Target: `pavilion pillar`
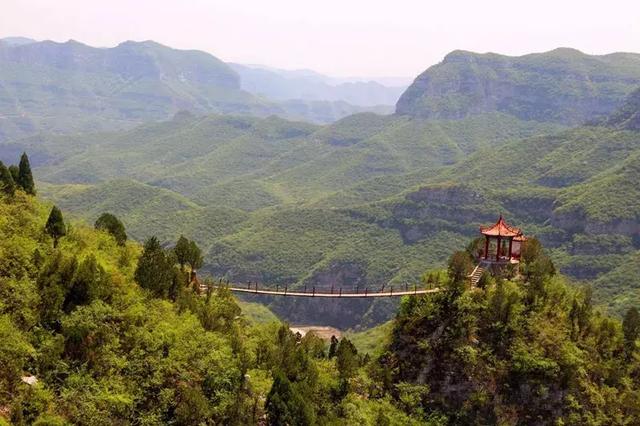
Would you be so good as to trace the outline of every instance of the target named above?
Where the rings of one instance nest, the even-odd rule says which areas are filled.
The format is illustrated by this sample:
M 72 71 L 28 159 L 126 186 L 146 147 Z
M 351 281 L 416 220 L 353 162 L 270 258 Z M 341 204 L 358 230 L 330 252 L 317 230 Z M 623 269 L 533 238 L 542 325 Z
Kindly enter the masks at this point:
M 497 263 L 499 260 L 500 253 L 501 247 L 501 239 L 499 235 L 497 238 L 496 261 Z
M 484 258 L 485 260 L 488 259 L 489 241 L 489 237 L 487 236 L 485 236 L 485 241 Z
M 509 254 L 509 260 L 511 260 L 512 256 L 512 246 L 513 238 L 510 238 L 509 241 L 509 248 L 508 246 Z

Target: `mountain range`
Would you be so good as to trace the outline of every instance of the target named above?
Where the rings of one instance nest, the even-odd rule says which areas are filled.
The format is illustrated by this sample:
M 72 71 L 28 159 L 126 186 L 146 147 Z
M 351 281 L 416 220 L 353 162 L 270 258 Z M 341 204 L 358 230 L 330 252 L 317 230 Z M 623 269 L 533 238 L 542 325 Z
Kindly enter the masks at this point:
M 551 248 L 551 254 L 559 269 L 579 282 L 592 283 L 597 300 L 617 314 L 640 299 L 640 286 L 635 277 L 640 269 L 640 208 L 637 190 L 640 134 L 638 130 L 640 73 L 640 55 L 625 52 L 595 57 L 568 48 L 518 57 L 455 51 L 420 75 L 399 98 L 394 115 L 360 113 L 323 125 L 274 117 L 230 114 L 233 104 L 219 103 L 219 114 L 179 112 L 170 119 L 115 131 L 60 135 L 45 131 L 25 138 L 14 138 L 0 144 L 0 159 L 14 158 L 25 149 L 30 154 L 42 193 L 64 209 L 92 221 L 105 210 L 120 216 L 132 237 L 142 240 L 154 232 L 167 244 L 183 234 L 196 240 L 206 251 L 204 272 L 238 281 L 257 281 L 265 285 L 336 287 L 375 287 L 415 282 L 426 269 L 440 267 L 453 249 L 462 247 L 477 234 L 477 226 L 495 221 L 500 213 Z M 374 324 L 389 318 L 395 307 L 388 301 L 323 304 L 313 301 L 265 301 L 290 321 L 323 323 L 343 327 Z M 219 71 L 199 78 L 255 101 L 256 108 L 264 108 L 261 98 L 246 92 L 222 62 Z M 62 98 L 60 108 L 71 108 L 70 98 Z M 180 76 L 175 66 L 166 76 Z M 140 102 L 134 111 L 148 111 Z
M 345 88 L 336 87 L 332 94 L 322 97 L 319 92 L 330 85 L 318 87 L 314 79 L 280 80 L 278 90 L 254 94 L 244 89 L 261 80 L 267 88 L 266 80 L 281 75 L 274 72 L 263 72 L 260 77 L 245 82 L 232 67 L 215 57 L 202 51 L 173 49 L 151 41 L 122 43 L 113 48 L 94 48 L 73 40 L 63 43 L 14 37 L 0 40 L 0 141 L 44 132 L 63 134 L 92 131 L 125 130 L 147 121 L 166 120 L 182 110 L 197 114 L 215 113 L 232 114 L 245 114 L 265 117 L 274 114 L 289 118 L 327 123 L 353 113 L 367 111 L 389 113 L 402 88 L 389 89 L 377 83 L 347 83 Z M 368 95 L 372 84 L 380 93 L 375 96 Z

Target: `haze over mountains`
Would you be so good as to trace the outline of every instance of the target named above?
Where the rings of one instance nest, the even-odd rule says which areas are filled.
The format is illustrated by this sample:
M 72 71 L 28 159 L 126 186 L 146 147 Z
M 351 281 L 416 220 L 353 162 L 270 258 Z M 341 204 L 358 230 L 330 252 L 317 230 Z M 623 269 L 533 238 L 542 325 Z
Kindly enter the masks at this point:
M 357 85 L 331 84 L 314 76 L 299 77 L 249 67 L 225 64 L 204 53 L 176 51 L 153 43 L 126 43 L 112 49 L 96 49 L 74 43 L 13 43 L 15 47 L 0 47 L 0 58 L 12 66 L 0 68 L 5 107 L 55 115 L 27 123 L 11 118 L 1 122 L 6 141 L 0 146 L 0 159 L 29 151 L 43 192 L 66 211 L 73 211 L 91 221 L 106 210 L 118 215 L 137 240 L 155 233 L 164 241 L 173 241 L 183 233 L 206 249 L 205 271 L 234 280 L 298 286 L 339 287 L 397 285 L 415 281 L 427 267 L 441 265 L 447 256 L 477 234 L 477 225 L 494 221 L 499 213 L 543 240 L 563 272 L 594 284 L 598 300 L 617 312 L 640 300 L 640 282 L 627 278 L 640 269 L 640 196 L 637 191 L 640 134 L 638 130 L 640 73 L 640 55 L 626 52 L 594 57 L 568 48 L 517 57 L 456 51 L 421 74 L 400 97 L 393 115 L 353 114 L 326 126 L 271 117 L 273 107 L 290 115 L 288 96 L 308 96 L 301 106 L 316 102 L 336 104 L 340 95 L 369 109 L 379 100 L 392 100 L 396 89 L 368 82 Z M 389 317 L 394 307 L 385 301 L 323 305 L 310 301 L 296 301 L 274 307 L 287 318 L 296 321 L 317 321 L 342 327 L 376 323 Z M 46 85 L 41 82 L 73 63 L 75 78 Z M 121 130 L 104 133 L 57 135 L 40 131 L 107 130 L 114 123 L 124 123 Z M 131 127 L 142 120 L 162 120 L 183 109 L 194 110 L 163 121 Z M 114 82 L 134 82 L 110 93 L 104 89 Z M 49 99 L 45 111 L 34 99 Z M 82 52 L 82 67 L 76 63 L 77 52 Z
M 46 41 L 39 42 L 21 37 L 0 40 L 0 141 L 42 132 L 60 133 L 126 129 L 149 120 L 164 120 L 183 110 L 199 114 L 216 112 L 265 116 L 275 114 L 290 118 L 326 123 L 356 112 L 369 111 L 389 113 L 402 88 L 388 88 L 376 83 L 349 83 L 344 87 L 338 86 L 324 97 L 319 94 L 322 90 L 333 86 L 323 83 L 318 88 L 317 79 L 297 78 L 291 81 L 277 73 L 264 71 L 245 84 L 233 68 L 208 53 L 172 49 L 154 42 L 125 42 L 113 48 L 94 48 L 72 40 L 65 43 Z M 265 94 L 244 90 L 265 80 L 264 87 L 272 87 Z M 375 86 L 379 93 L 369 96 L 370 86 Z M 265 82 L 270 79 L 278 81 L 277 87 Z

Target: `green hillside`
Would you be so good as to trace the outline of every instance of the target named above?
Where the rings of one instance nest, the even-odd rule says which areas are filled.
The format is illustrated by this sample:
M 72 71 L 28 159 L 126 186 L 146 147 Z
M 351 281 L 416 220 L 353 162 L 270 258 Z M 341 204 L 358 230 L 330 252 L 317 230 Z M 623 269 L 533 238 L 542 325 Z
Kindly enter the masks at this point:
M 531 54 L 515 57 L 489 53 L 482 54 L 464 51 L 455 51 L 448 54 L 441 63 L 431 67 L 421 74 L 399 99 L 395 112 L 405 115 L 434 118 L 459 118 L 471 115 L 496 111 L 512 115 L 522 119 L 578 125 L 586 121 L 611 113 L 627 95 L 640 85 L 640 55 L 632 53 L 615 53 L 598 56 L 588 55 L 574 49 L 560 48 L 548 52 Z
M 640 316 L 637 310 L 629 310 L 622 321 L 607 316 L 594 306 L 588 291 L 568 286 L 542 251 L 530 254 L 518 273 L 488 278 L 481 288 L 467 289 L 465 273 L 472 263 L 467 252 L 457 252 L 445 272 L 437 271 L 441 292 L 425 296 L 403 296 L 394 319 L 381 326 L 328 344 L 313 334 L 296 335 L 263 306 L 237 301 L 225 287 L 198 295 L 187 281 L 174 253 L 147 241 L 143 247 L 131 240 L 121 244 L 109 233 L 87 227 L 19 189 L 12 195 L 7 192 L 7 176 L 3 174 L 0 195 L 0 364 L 0 425 L 224 424 L 229 425 L 426 425 L 551 423 L 572 425 L 620 423 L 632 425 L 640 413 L 640 401 L 637 377 L 640 367 Z M 61 216 L 55 244 L 49 224 L 55 210 Z
M 98 214 L 95 205 L 117 211 L 135 238 L 144 239 L 153 231 L 170 242 L 183 232 L 206 247 L 206 271 L 237 280 L 296 286 L 402 285 L 416 281 L 426 265 L 440 265 L 450 251 L 477 234 L 478 225 L 494 221 L 500 212 L 548 245 L 563 273 L 610 289 L 595 292 L 597 298 L 619 314 L 636 298 L 638 287 L 627 283 L 603 285 L 600 278 L 636 259 L 638 223 L 635 191 L 638 132 L 615 127 L 587 126 L 558 131 L 556 126 L 536 124 L 500 114 L 472 116 L 459 120 L 426 120 L 397 116 L 386 117 L 366 114 L 349 117 L 330 126 L 320 127 L 281 120 L 215 116 L 200 118 L 184 116 L 170 122 L 144 126 L 126 133 L 69 144 L 69 156 L 36 169 L 40 179 L 60 183 L 44 189 L 46 195 L 92 222 Z M 375 323 L 386 319 L 394 307 L 363 304 L 327 308 L 303 301 L 285 306 L 271 306 L 291 321 L 323 321 L 342 328 Z M 146 183 L 110 183 L 123 175 Z M 65 185 L 70 181 L 82 182 L 81 191 Z M 44 148 L 49 144 L 29 142 L 29 148 Z M 150 155 L 153 149 L 161 149 L 162 157 Z

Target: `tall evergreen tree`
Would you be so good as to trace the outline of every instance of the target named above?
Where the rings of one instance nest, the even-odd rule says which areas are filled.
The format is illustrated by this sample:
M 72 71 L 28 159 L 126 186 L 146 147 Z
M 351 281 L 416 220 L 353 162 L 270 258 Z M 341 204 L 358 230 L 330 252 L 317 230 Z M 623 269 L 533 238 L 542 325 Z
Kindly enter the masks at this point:
M 167 255 L 160 245 L 156 237 L 151 237 L 144 243 L 143 252 L 138 262 L 134 277 L 137 283 L 142 287 L 151 290 L 154 295 L 160 297 L 166 297 L 172 285 L 174 274 L 174 259 Z
M 118 245 L 123 246 L 125 245 L 127 238 L 125 228 L 121 221 L 114 215 L 109 213 L 103 213 L 96 221 L 94 227 L 99 230 L 103 230 L 107 232 L 112 235 L 115 239 Z
M 203 259 L 201 250 L 194 241 L 190 241 L 189 245 L 188 256 L 187 261 L 192 269 L 192 270 L 199 269 L 203 264 Z
M 0 190 L 1 190 L 8 195 L 13 196 L 15 192 L 15 183 L 11 174 L 8 168 L 0 161 Z
M 28 157 L 26 153 L 23 153 L 19 162 L 18 179 L 17 184 L 24 189 L 27 194 L 34 195 L 36 194 L 35 186 L 33 176 L 32 174 Z
M 336 362 L 340 378 L 344 380 L 348 379 L 354 375 L 358 367 L 360 361 L 358 355 L 357 350 L 351 341 L 343 337 L 340 342 L 336 351 Z
M 177 259 L 177 260 L 180 265 L 181 270 L 184 270 L 184 266 L 188 263 L 190 248 L 190 244 L 188 239 L 181 235 L 176 244 L 173 250 Z
M 58 239 L 66 235 L 66 228 L 61 211 L 55 206 L 53 206 L 45 226 L 45 231 L 53 238 L 54 242 L 53 246 L 57 248 Z
M 202 252 L 195 242 L 188 239 L 181 235 L 176 244 L 173 251 L 179 264 L 180 264 L 181 270 L 184 270 L 185 265 L 189 265 L 192 270 L 198 269 L 202 266 L 203 262 Z
M 13 165 L 8 166 L 8 169 L 13 179 L 14 183 L 18 184 L 19 173 L 19 169 L 18 166 L 11 164 Z
M 293 385 L 281 371 L 275 374 L 274 381 L 266 400 L 265 407 L 268 424 L 274 426 L 286 425 L 293 426 L 304 426 L 313 424 L 314 416 L 310 406 L 309 402 L 305 400 Z

